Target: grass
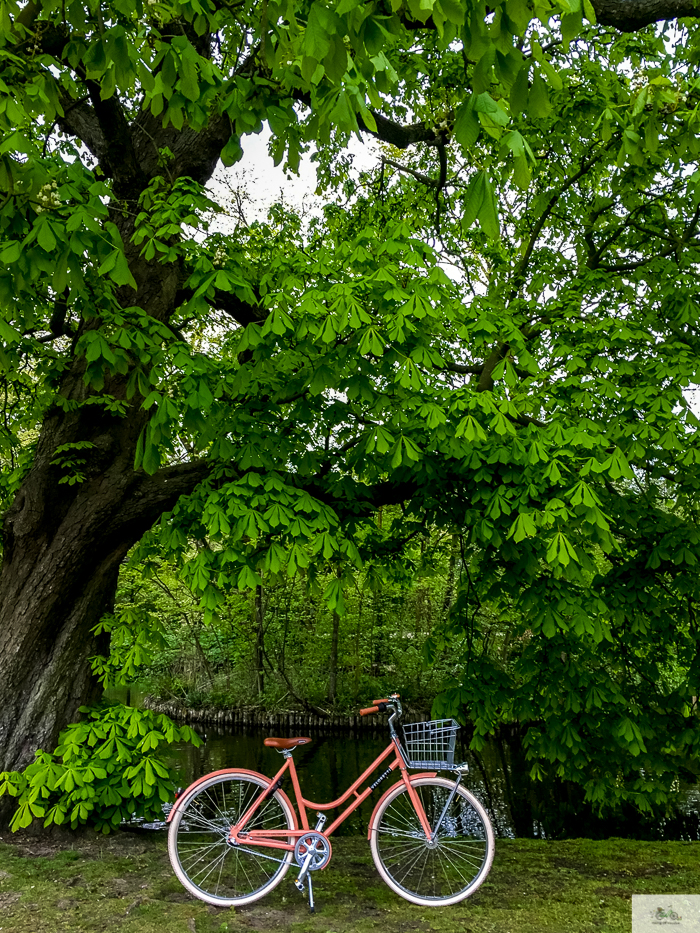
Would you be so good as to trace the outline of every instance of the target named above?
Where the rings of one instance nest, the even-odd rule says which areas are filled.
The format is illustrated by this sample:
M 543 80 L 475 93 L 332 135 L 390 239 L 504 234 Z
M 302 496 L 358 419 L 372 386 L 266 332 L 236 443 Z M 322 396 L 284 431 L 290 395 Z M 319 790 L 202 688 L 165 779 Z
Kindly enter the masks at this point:
M 680 842 L 499 840 L 490 878 L 472 898 L 451 908 L 420 908 L 403 901 L 382 884 L 374 868 L 366 838 L 334 839 L 334 857 L 328 869 L 314 876 L 317 911 L 313 916 L 292 884 L 293 870 L 271 895 L 251 907 L 227 911 L 211 907 L 189 897 L 171 873 L 163 835 L 123 833 L 110 837 L 83 836 L 61 844 L 36 837 L 0 837 L 0 932 L 7 933 L 269 933 L 456 933 L 630 933 L 632 894 L 699 894 L 698 844 Z

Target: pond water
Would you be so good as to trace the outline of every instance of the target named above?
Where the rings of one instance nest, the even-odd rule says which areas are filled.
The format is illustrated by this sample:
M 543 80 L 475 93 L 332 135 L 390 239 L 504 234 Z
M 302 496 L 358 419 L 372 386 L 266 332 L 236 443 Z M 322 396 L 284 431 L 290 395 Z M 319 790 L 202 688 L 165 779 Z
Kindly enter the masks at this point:
M 529 769 L 519 737 L 506 732 L 490 741 L 479 755 L 469 750 L 464 731 L 458 732 L 455 760 L 469 762 L 469 772 L 463 782 L 487 808 L 498 837 L 565 837 L 700 840 L 700 785 L 680 785 L 670 816 L 642 816 L 632 808 L 601 819 L 582 801 L 579 787 L 552 782 L 532 782 L 528 775 Z M 304 798 L 323 803 L 337 799 L 388 745 L 388 730 L 372 732 L 337 731 L 320 733 L 311 729 L 312 743 L 293 752 Z M 286 735 L 285 730 L 254 727 L 244 730 L 200 724 L 194 728 L 205 741 L 199 749 L 188 743 L 173 743 L 165 755 L 174 771 L 178 785 L 184 788 L 201 775 L 223 768 L 240 766 L 272 777 L 284 763 L 280 754 L 262 744 L 268 734 Z M 365 834 L 374 805 L 393 778 L 389 778 L 335 831 L 339 835 Z M 109 690 L 108 698 L 139 706 L 145 693 L 137 687 Z M 292 784 L 287 775 L 283 788 L 293 800 Z M 331 822 L 339 813 L 340 809 L 325 812 Z M 387 767 L 382 764 L 370 782 Z M 296 729 L 291 735 L 305 734 L 304 730 Z M 309 811 L 311 823 L 314 811 Z
M 546 784 L 533 784 L 527 776 L 527 768 L 512 760 L 518 757 L 506 742 L 491 742 L 478 757 L 458 740 L 455 760 L 469 762 L 470 770 L 463 782 L 481 801 L 489 812 L 496 834 L 502 837 L 583 836 L 597 838 L 616 836 L 649 839 L 700 839 L 700 788 L 694 785 L 681 788 L 672 817 L 643 818 L 631 811 L 612 818 L 599 819 L 577 800 Z M 323 803 L 338 798 L 388 745 L 388 734 L 354 733 L 318 734 L 311 731 L 312 743 L 294 750 L 294 758 L 304 798 Z M 255 729 L 233 732 L 200 725 L 197 730 L 206 741 L 198 750 L 189 744 L 176 744 L 170 747 L 168 756 L 182 788 L 208 772 L 228 767 L 243 767 L 272 777 L 283 764 L 282 756 L 262 743 L 271 730 Z M 394 779 L 388 778 L 335 832 L 339 835 L 354 835 L 366 833 L 370 816 L 377 800 Z M 291 782 L 286 775 L 284 789 L 293 798 Z M 341 811 L 327 812 L 330 822 Z M 386 768 L 382 763 L 374 778 Z

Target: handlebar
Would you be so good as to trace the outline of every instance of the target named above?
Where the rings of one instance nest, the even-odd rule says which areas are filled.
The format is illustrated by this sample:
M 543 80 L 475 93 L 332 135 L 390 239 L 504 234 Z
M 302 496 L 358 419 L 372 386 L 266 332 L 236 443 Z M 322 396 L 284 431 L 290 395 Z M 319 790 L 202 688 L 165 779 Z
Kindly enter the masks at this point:
M 373 700 L 373 706 L 359 710 L 361 716 L 371 715 L 380 712 L 390 711 L 392 715 L 390 719 L 390 726 L 397 715 L 401 717 L 402 709 L 400 701 L 400 695 L 394 692 L 389 698 Z

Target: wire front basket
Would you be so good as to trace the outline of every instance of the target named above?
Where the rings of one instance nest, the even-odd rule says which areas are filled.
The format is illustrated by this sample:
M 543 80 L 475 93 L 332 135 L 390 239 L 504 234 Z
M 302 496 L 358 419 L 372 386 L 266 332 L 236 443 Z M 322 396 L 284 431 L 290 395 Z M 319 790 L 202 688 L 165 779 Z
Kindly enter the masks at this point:
M 428 722 L 403 724 L 404 740 L 403 744 L 409 768 L 451 768 L 454 764 L 454 754 L 457 730 L 461 727 L 454 719 L 443 719 Z

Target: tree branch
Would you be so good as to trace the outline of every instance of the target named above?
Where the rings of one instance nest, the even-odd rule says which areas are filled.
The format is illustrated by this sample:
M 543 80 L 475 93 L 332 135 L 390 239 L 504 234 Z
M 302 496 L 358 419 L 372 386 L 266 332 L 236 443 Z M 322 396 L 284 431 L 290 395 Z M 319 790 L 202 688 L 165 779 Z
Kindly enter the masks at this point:
M 446 361 L 443 367 L 445 371 L 467 375 L 480 375 L 484 368 L 484 364 L 468 366 L 464 364 L 449 362 Z
M 113 189 L 117 198 L 135 200 L 148 182 L 148 178 L 139 162 L 133 143 L 131 129 L 119 100 L 115 95 L 103 101 L 101 97 L 99 84 L 93 81 L 86 81 L 94 113 L 105 142 L 104 160 L 106 164 L 104 172 L 113 178 Z
M 444 144 L 445 140 L 444 130 L 421 123 L 407 125 L 401 125 L 389 119 L 377 111 L 372 111 L 377 127 L 376 132 L 367 127 L 358 116 L 358 124 L 361 130 L 400 149 L 405 149 L 418 143 L 436 146 Z
M 598 24 L 615 28 L 622 32 L 633 32 L 653 23 L 683 17 L 699 18 L 700 9 L 694 0 L 592 0 Z
M 213 462 L 208 460 L 198 460 L 188 463 L 178 464 L 160 469 L 153 475 L 142 473 L 135 474 L 135 482 L 132 494 L 127 498 L 115 524 L 119 526 L 128 525 L 135 522 L 148 528 L 165 512 L 170 511 L 175 505 L 180 496 L 190 494 L 199 483 L 209 476 L 213 468 Z
M 399 171 L 410 175 L 423 184 L 429 187 L 438 188 L 440 182 L 422 173 L 401 164 L 391 159 L 383 158 L 382 163 L 394 168 Z
M 65 116 L 57 118 L 56 124 L 62 132 L 75 137 L 84 143 L 99 163 L 106 163 L 107 145 L 96 114 L 85 98 L 76 101 L 69 99 L 63 98 L 61 102 Z
M 222 311 L 242 326 L 246 326 L 252 323 L 261 323 L 267 318 L 267 312 L 263 307 L 251 304 L 241 299 L 232 293 L 217 289 L 213 299 L 208 299 L 212 308 Z M 176 293 L 174 305 L 177 308 L 192 298 L 194 294 L 193 290 L 182 288 Z

